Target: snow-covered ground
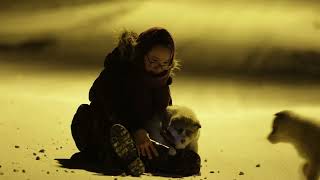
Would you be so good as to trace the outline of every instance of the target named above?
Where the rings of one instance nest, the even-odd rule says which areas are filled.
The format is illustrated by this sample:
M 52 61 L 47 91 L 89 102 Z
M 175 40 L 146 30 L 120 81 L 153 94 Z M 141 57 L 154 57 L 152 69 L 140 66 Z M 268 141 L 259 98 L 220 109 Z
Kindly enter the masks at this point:
M 303 161 L 291 145 L 283 144 L 272 145 L 266 140 L 266 136 L 270 132 L 272 119 L 275 112 L 285 109 L 290 109 L 315 118 L 320 109 L 320 103 L 319 85 L 307 84 L 296 85 L 262 81 L 258 82 L 249 80 L 187 77 L 177 75 L 171 88 L 174 104 L 181 104 L 191 107 L 197 114 L 202 123 L 200 143 L 200 154 L 202 158 L 202 165 L 201 176 L 191 177 L 186 179 L 214 179 L 281 180 L 287 179 L 296 180 L 300 177 L 299 172 L 300 165 Z M 83 170 L 73 170 L 60 168 L 58 162 L 53 159 L 68 159 L 77 150 L 71 136 L 70 129 L 71 120 L 79 104 L 88 102 L 87 96 L 89 88 L 100 71 L 54 72 L 37 71 L 22 67 L 3 65 L 4 69 L 0 73 L 0 97 L 1 107 L 0 130 L 0 179 L 54 179 L 59 178 L 66 179 L 98 179 L 103 178 L 114 179 L 115 177 L 101 175 Z M 142 176 L 142 179 L 150 179 L 150 176 Z M 115 178 L 122 179 L 128 178 L 119 176 Z M 241 171 L 245 175 L 238 175 Z M 46 151 L 40 154 L 41 149 Z M 153 177 L 158 180 L 162 177 Z M 37 156 L 41 159 L 36 160 Z

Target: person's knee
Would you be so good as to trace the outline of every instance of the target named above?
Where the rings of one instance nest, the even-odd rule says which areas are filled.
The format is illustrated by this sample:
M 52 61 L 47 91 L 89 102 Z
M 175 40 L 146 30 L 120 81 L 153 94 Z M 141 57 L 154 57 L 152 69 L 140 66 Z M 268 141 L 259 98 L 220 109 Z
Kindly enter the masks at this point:
M 88 125 L 90 117 L 90 106 L 87 104 L 81 104 L 78 108 L 72 120 L 71 127 L 71 133 L 77 147 L 80 151 L 84 151 L 87 147 L 89 140 L 89 130 Z

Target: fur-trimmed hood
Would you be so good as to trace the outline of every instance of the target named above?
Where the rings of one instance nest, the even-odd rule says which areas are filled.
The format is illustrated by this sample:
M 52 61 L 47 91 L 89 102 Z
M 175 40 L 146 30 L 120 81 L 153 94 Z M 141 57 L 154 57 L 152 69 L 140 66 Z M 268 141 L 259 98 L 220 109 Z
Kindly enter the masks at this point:
M 104 62 L 104 67 L 106 68 L 113 65 L 126 62 L 133 62 L 135 57 L 135 47 L 137 38 L 137 34 L 135 32 L 129 31 L 125 31 L 121 33 L 118 39 L 118 43 L 116 47 L 114 48 L 112 52 L 107 55 Z
M 118 39 L 118 43 L 111 53 L 109 53 L 105 59 L 104 63 L 104 67 L 106 67 L 113 64 L 119 64 L 125 63 L 136 64 L 136 66 L 139 66 L 137 61 L 139 57 L 137 56 L 136 49 L 138 34 L 133 31 L 124 30 L 119 36 Z M 173 76 L 175 71 L 181 68 L 178 60 L 173 57 L 173 66 L 169 71 L 169 76 Z

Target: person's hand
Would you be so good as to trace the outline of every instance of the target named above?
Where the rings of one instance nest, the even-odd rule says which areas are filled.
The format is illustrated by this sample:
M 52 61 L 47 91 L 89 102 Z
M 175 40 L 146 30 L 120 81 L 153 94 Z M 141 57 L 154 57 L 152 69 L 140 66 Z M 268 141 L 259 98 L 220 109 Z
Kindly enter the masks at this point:
M 142 129 L 138 129 L 134 134 L 134 136 L 138 151 L 139 155 L 146 156 L 148 156 L 149 159 L 152 159 L 153 155 L 158 156 L 160 156 L 159 155 L 150 138 L 146 130 Z

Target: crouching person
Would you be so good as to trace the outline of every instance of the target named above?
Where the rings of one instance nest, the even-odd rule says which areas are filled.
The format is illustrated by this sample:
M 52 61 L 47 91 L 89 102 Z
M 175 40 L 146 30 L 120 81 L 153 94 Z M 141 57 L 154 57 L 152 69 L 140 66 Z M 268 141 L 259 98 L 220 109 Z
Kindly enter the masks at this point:
M 172 73 L 177 67 L 177 62 L 174 57 L 175 49 L 173 38 L 168 31 L 162 28 L 155 27 L 147 30 L 138 35 L 133 32 L 125 31 L 120 35 L 118 46 L 111 52 L 107 55 L 104 64 L 104 68 L 93 84 L 90 90 L 89 95 L 90 104 L 84 104 L 80 105 L 72 120 L 71 129 L 75 143 L 81 153 L 85 153 L 95 159 L 104 163 L 106 167 L 112 166 L 121 168 L 133 176 L 139 176 L 145 172 L 153 172 L 184 176 L 194 175 L 200 173 L 200 157 L 196 152 L 188 150 L 179 150 L 175 156 L 170 156 L 168 152 L 169 148 L 151 140 L 145 127 L 148 121 L 151 121 L 154 114 L 164 112 L 168 106 L 172 105 L 172 100 L 169 86 L 172 82 Z

